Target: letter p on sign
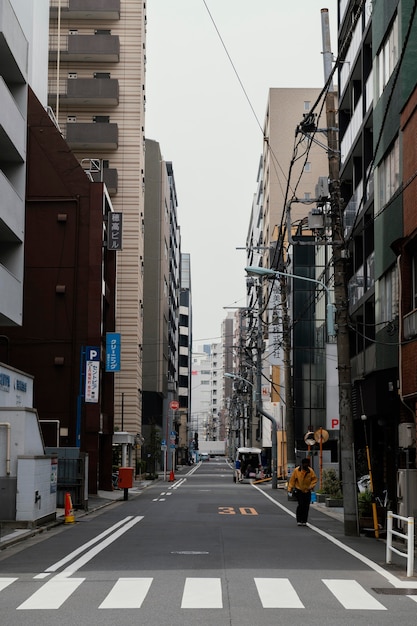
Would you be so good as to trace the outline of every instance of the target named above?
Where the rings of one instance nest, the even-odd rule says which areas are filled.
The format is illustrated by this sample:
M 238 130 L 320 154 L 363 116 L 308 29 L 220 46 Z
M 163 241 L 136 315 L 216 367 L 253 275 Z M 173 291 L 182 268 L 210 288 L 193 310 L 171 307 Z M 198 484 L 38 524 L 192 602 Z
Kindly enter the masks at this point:
M 339 429 L 339 419 L 337 418 L 332 418 L 331 421 L 331 429 Z

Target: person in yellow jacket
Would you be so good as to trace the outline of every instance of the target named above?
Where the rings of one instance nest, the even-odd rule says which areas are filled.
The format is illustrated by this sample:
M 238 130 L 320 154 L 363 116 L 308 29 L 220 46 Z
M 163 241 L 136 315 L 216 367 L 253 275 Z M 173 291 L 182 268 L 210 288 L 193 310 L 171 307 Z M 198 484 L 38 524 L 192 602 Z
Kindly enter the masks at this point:
M 318 479 L 314 471 L 310 466 L 310 458 L 303 458 L 300 466 L 295 468 L 288 483 L 288 491 L 291 492 L 296 489 L 296 497 L 298 504 L 296 511 L 296 518 L 298 526 L 306 526 L 308 519 L 309 508 L 311 500 L 311 492 L 317 483 Z

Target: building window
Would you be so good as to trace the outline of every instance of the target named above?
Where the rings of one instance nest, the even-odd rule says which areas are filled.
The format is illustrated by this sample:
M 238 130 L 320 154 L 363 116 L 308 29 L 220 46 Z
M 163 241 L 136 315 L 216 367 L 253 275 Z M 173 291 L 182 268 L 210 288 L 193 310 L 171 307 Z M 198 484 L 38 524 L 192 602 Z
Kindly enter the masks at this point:
M 309 111 L 311 107 L 311 102 L 309 101 L 304 101 L 304 111 Z
M 311 162 L 306 162 L 304 166 L 304 172 L 311 172 Z
M 391 28 L 386 37 L 376 58 L 378 83 L 377 86 L 377 96 L 380 97 L 390 78 L 399 59 L 398 34 L 398 16 L 396 16 Z
M 380 324 L 386 324 L 392 321 L 398 314 L 398 279 L 396 266 L 395 266 L 385 274 L 379 281 L 380 318 Z
M 378 204 L 376 208 L 376 214 L 384 207 L 397 190 L 399 188 L 400 180 L 399 146 L 398 136 L 391 149 L 386 156 L 380 163 L 377 169 L 377 173 L 378 195 L 377 193 Z

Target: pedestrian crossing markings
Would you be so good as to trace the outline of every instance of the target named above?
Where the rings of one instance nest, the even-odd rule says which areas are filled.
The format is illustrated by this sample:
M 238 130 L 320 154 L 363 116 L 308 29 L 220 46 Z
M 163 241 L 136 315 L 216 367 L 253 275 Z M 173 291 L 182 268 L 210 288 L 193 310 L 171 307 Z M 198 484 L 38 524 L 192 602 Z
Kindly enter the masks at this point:
M 58 610 L 82 584 L 87 579 L 72 577 L 64 573 L 60 573 L 41 585 L 39 589 L 18 606 L 17 610 Z M 289 578 L 271 577 L 267 578 L 255 577 L 253 581 L 262 607 L 269 609 L 305 609 L 306 607 Z M 184 582 L 181 604 L 181 609 L 223 609 L 222 581 L 220 577 L 187 577 Z M 154 580 L 152 577 L 122 577 L 117 580 L 108 594 L 98 607 L 100 609 L 141 609 Z M 384 606 L 355 580 L 343 579 L 322 579 L 322 583 L 343 608 L 349 610 L 387 610 Z M 4 593 L 19 578 L 0 578 L 0 592 Z

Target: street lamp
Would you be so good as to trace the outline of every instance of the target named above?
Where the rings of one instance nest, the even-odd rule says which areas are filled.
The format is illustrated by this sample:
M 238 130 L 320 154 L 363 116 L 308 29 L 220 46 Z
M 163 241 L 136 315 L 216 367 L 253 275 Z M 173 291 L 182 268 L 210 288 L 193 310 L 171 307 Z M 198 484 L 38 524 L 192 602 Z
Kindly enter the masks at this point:
M 245 268 L 245 270 L 249 276 L 271 277 L 276 276 L 284 276 L 315 283 L 319 285 L 325 289 L 328 297 L 328 301 L 326 307 L 326 318 L 327 332 L 328 336 L 335 336 L 334 314 L 335 306 L 331 302 L 330 290 L 324 282 L 311 278 L 271 269 L 255 266 L 250 266 Z

